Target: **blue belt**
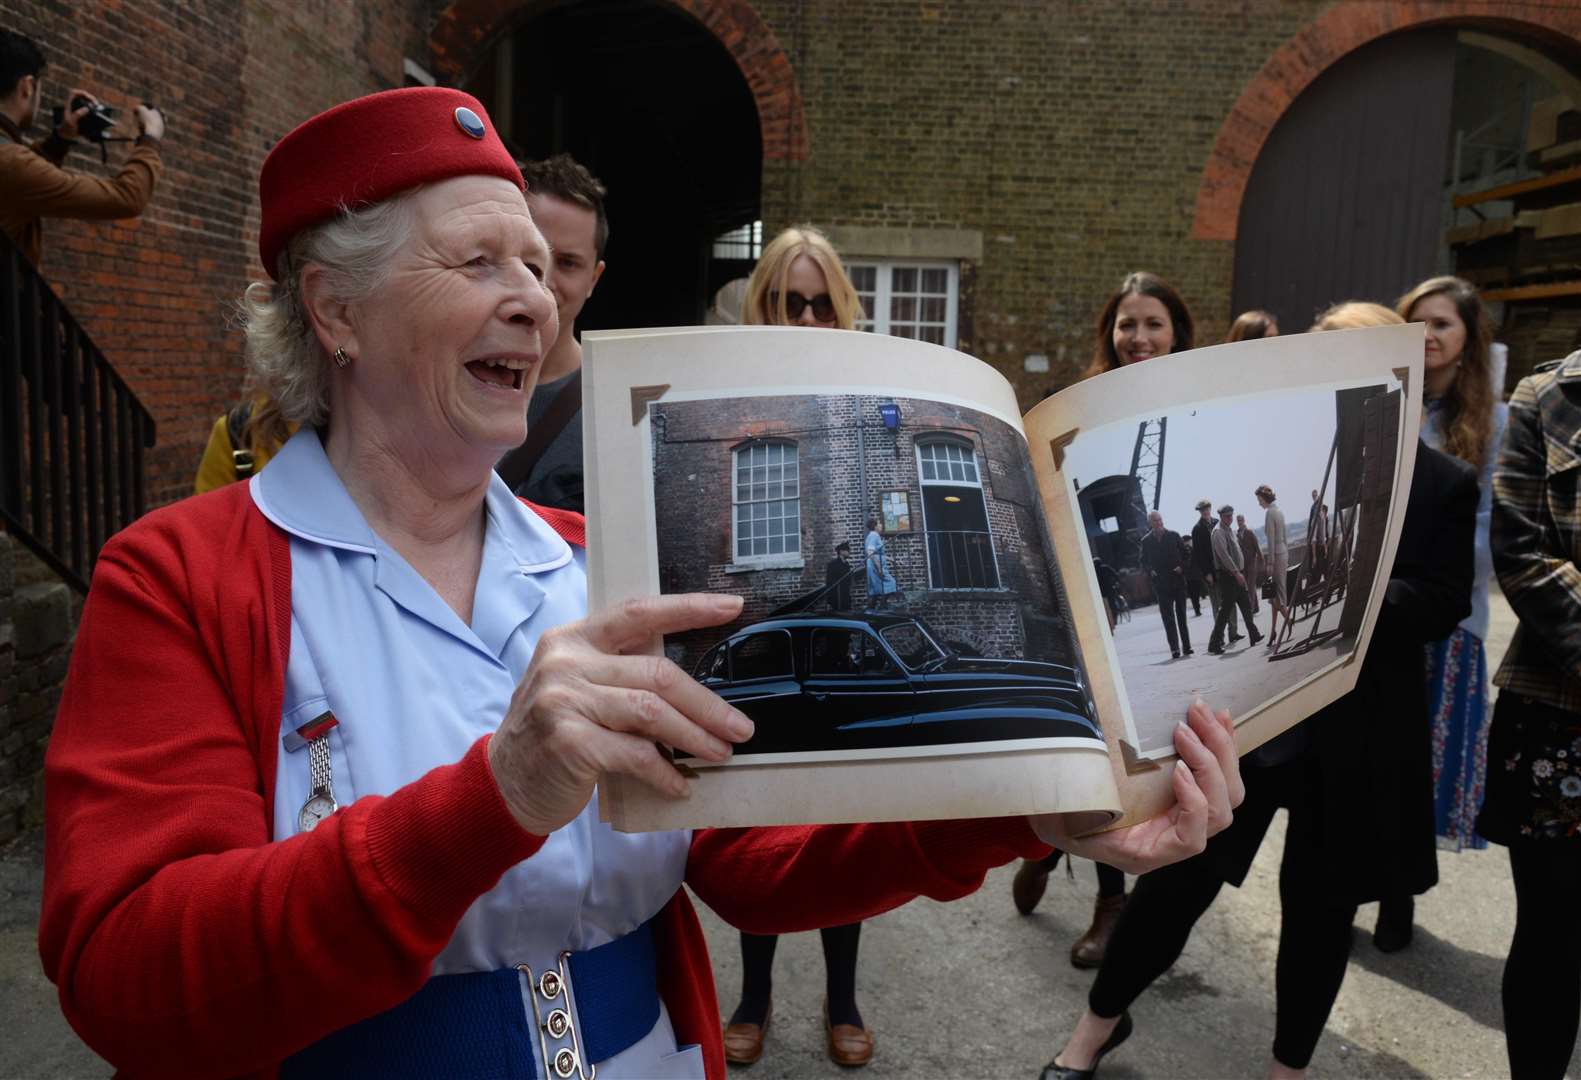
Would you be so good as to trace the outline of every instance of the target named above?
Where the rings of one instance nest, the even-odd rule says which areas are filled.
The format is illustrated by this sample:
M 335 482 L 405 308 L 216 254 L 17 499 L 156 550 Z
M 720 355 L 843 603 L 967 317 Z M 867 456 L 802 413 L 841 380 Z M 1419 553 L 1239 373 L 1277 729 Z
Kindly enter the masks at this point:
M 517 968 L 433 977 L 409 1000 L 387 1011 L 341 1029 L 287 1059 L 280 1068 L 282 1080 L 320 1080 L 367 1077 L 385 1080 L 536 1080 L 544 1063 L 539 1031 L 523 993 L 538 995 L 539 972 L 533 971 L 532 987 Z M 655 954 L 650 923 L 612 942 L 569 957 L 570 980 L 583 1060 L 582 1069 L 620 1053 L 648 1035 L 660 1017 Z M 565 1007 L 565 990 L 551 1002 L 538 998 L 541 1013 Z

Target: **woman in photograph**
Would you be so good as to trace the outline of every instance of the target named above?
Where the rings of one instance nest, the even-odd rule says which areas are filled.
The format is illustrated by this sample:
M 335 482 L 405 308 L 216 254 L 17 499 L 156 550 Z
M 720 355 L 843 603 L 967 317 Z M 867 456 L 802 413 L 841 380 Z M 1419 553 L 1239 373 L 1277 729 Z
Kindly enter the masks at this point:
M 861 310 L 857 294 L 832 245 L 822 233 L 808 225 L 785 229 L 766 246 L 748 281 L 741 310 L 744 325 L 785 325 L 852 330 Z M 854 1067 L 870 1062 L 875 1044 L 856 1003 L 855 986 L 861 924 L 857 922 L 820 930 L 827 976 L 824 1018 L 828 1054 L 837 1064 Z M 726 1060 L 742 1066 L 761 1059 L 772 1007 L 772 967 L 779 936 L 741 933 L 742 995 L 723 1031 Z M 868 603 L 880 607 L 899 590 L 887 564 L 883 538 L 877 518 L 868 518 L 864 547 Z
M 246 289 L 246 351 L 251 375 L 300 429 L 258 476 L 150 512 L 109 540 L 95 566 L 46 758 L 45 874 L 38 949 L 71 1027 L 121 1074 L 140 1076 L 562 1077 L 723 1079 L 719 1015 L 705 939 L 683 883 L 731 924 L 774 933 L 863 919 L 923 894 L 947 900 L 978 888 L 988 867 L 1047 852 L 1039 835 L 1140 871 L 1201 849 L 1241 797 L 1230 718 L 1194 704 L 1176 741 L 1175 806 L 1154 821 L 1091 840 L 1066 838 L 1059 818 L 623 833 L 599 819 L 600 777 L 629 776 L 665 798 L 684 798 L 690 783 L 655 742 L 717 762 L 753 733 L 750 721 L 644 645 L 665 635 L 738 619 L 740 597 L 696 594 L 641 597 L 589 616 L 584 518 L 575 512 L 536 508 L 512 496 L 493 464 L 526 437 L 526 405 L 559 322 L 546 277 L 552 255 L 528 210 L 521 173 L 476 100 L 456 89 L 419 87 L 361 97 L 308 120 L 274 144 L 260 172 L 259 257 L 271 280 Z
M 1270 312 L 1262 310 L 1249 310 L 1236 317 L 1225 339 L 1225 343 L 1279 336 L 1279 330 L 1276 317 Z
M 1515 930 L 1503 974 L 1502 1003 L 1511 1075 L 1515 1080 L 1557 1080 L 1565 1075 L 1575 1049 L 1581 1008 L 1581 781 L 1581 607 L 1576 604 L 1575 585 L 1581 560 L 1575 450 L 1581 439 L 1581 351 L 1543 367 L 1520 381 L 1509 402 L 1507 428 L 1493 473 L 1491 553 L 1500 584 L 1520 623 L 1493 681 L 1501 688 L 1489 732 L 1486 800 L 1476 822 L 1478 834 L 1508 848 L 1516 902 Z
M 1476 538 L 1476 572 L 1472 613 L 1446 638 L 1427 649 L 1427 672 L 1434 753 L 1434 813 L 1441 849 L 1484 848 L 1487 842 L 1474 830 L 1487 774 L 1488 669 L 1484 644 L 1489 629 L 1489 580 L 1494 568 L 1490 542 L 1493 472 L 1508 412 L 1500 398 L 1502 375 L 1492 372 L 1490 322 L 1474 287 L 1460 278 L 1446 276 L 1427 279 L 1400 299 L 1395 310 L 1405 321 L 1425 323 L 1424 394 L 1421 435 L 1426 444 L 1467 462 L 1479 471 L 1481 497 Z M 1380 908 L 1374 936 L 1375 946 L 1388 953 L 1405 947 L 1411 940 L 1415 913 L 1412 896 L 1386 898 Z
M 1270 580 L 1270 604 L 1272 611 L 1267 647 L 1271 650 L 1277 647 L 1280 617 L 1284 616 L 1287 632 L 1291 622 L 1289 600 L 1287 595 L 1289 560 L 1288 535 L 1284 514 L 1277 505 L 1275 492 L 1265 483 L 1255 490 L 1254 496 L 1265 512 L 1265 535 L 1267 542 L 1266 567 Z
M 1193 348 L 1194 320 L 1179 292 L 1157 275 L 1143 270 L 1129 273 L 1099 312 L 1094 357 L 1083 377 L 1090 377 L 1126 365 Z M 1095 968 L 1101 965 L 1110 939 L 1126 905 L 1125 876 L 1120 870 L 1100 863 L 1096 865 L 1098 888 L 1091 925 L 1071 944 L 1070 961 L 1076 968 Z M 1045 859 L 1023 861 L 1012 882 L 1012 900 L 1020 914 L 1031 915 L 1046 891 L 1049 875 L 1063 854 L 1056 851 Z M 1188 595 L 1197 615 L 1201 615 L 1200 602 L 1204 582 L 1194 570 L 1188 572 Z M 1187 561 L 1190 568 L 1199 565 L 1195 559 Z
M 867 522 L 867 532 L 864 543 L 868 602 L 871 607 L 882 609 L 888 607 L 892 598 L 898 603 L 904 605 L 904 597 L 889 567 L 882 523 L 878 517 L 870 517 Z
M 1189 350 L 1194 346 L 1194 322 L 1187 306 L 1177 290 L 1157 275 L 1143 270 L 1129 273 L 1099 312 L 1094 358 L 1085 373 L 1086 377 L 1171 353 Z

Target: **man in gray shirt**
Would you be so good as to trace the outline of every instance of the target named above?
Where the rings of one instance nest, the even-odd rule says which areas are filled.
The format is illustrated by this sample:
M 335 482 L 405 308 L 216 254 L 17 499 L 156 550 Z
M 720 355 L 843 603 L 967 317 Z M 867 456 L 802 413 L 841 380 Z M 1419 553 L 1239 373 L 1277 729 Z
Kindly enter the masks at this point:
M 1256 646 L 1262 637 L 1255 626 L 1249 604 L 1245 574 L 1244 556 L 1233 527 L 1234 509 L 1227 504 L 1219 508 L 1220 525 L 1212 530 L 1211 543 L 1216 583 L 1220 597 L 1220 605 L 1208 646 L 1209 654 L 1220 654 L 1224 652 L 1223 635 L 1231 613 L 1238 606 L 1250 635 L 1250 647 Z
M 584 511 L 580 372 L 582 353 L 574 323 L 602 275 L 609 229 L 603 202 L 605 187 L 583 166 L 564 153 L 542 161 L 525 163 L 522 170 L 528 186 L 527 201 L 532 217 L 552 248 L 551 265 L 545 282 L 555 296 L 559 320 L 559 336 L 542 361 L 539 380 L 528 407 L 528 436 L 524 445 L 503 458 L 498 468 L 517 494 L 541 505 Z

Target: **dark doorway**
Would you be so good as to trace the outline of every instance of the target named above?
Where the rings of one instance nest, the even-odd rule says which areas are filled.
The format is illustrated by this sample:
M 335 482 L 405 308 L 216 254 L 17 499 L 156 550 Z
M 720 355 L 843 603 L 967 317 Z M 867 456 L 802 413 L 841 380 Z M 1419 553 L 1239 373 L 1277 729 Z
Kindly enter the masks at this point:
M 709 280 L 714 238 L 759 218 L 762 152 L 756 103 L 734 59 L 705 27 L 671 5 L 653 0 L 588 0 L 550 8 L 514 29 L 472 78 L 469 89 L 485 101 L 516 151 L 532 160 L 568 151 L 605 183 L 611 228 L 606 272 L 578 322 L 581 329 L 699 324 L 711 297 Z
M 1321 74 L 1293 103 L 1268 138 L 1249 179 L 1237 230 L 1233 305 L 1236 312 L 1258 307 L 1274 312 L 1285 332 L 1305 330 L 1319 311 L 1336 300 L 1365 299 L 1389 302 L 1437 269 L 1443 230 L 1445 166 L 1454 90 L 1457 33 L 1449 27 L 1391 35 L 1356 50 Z

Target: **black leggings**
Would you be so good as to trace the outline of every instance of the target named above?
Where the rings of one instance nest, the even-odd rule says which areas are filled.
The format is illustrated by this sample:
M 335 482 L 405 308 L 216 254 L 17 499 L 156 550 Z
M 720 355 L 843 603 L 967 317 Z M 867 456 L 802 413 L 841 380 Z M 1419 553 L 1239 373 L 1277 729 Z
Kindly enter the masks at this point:
M 1581 908 L 1581 845 L 1565 840 L 1516 842 L 1509 849 L 1517 905 L 1515 932 L 1503 974 L 1502 999 L 1512 1080 L 1557 1080 L 1564 1075 L 1575 1047 L 1581 1015 L 1581 924 L 1576 917 Z
M 1094 863 L 1099 887 L 1098 894 L 1100 898 L 1111 898 L 1125 894 L 1125 876 L 1123 871 L 1104 863 Z M 1042 860 L 1040 864 L 1044 870 L 1051 871 L 1057 866 L 1063 854 L 1060 850 L 1056 850 Z
M 862 1025 L 862 1020 L 855 1001 L 855 982 L 861 922 L 820 930 L 826 967 L 826 993 L 831 1023 Z M 730 1021 L 761 1023 L 767 1014 L 772 990 L 772 965 L 778 937 L 773 935 L 755 935 L 742 932 L 740 936 L 742 956 L 742 998 Z
M 1280 876 L 1281 929 L 1276 968 L 1277 1017 L 1273 1056 L 1288 1068 L 1307 1067 L 1343 981 L 1356 907 L 1328 900 L 1314 830 L 1315 804 L 1298 801 L 1291 809 Z M 1211 845 L 1207 853 L 1140 876 L 1110 941 L 1104 962 L 1089 994 L 1089 1008 L 1100 1018 L 1117 1018 L 1178 959 L 1198 918 L 1208 909 L 1225 881 Z M 1266 829 L 1278 801 L 1277 786 L 1248 784 L 1247 798 L 1230 828 Z

